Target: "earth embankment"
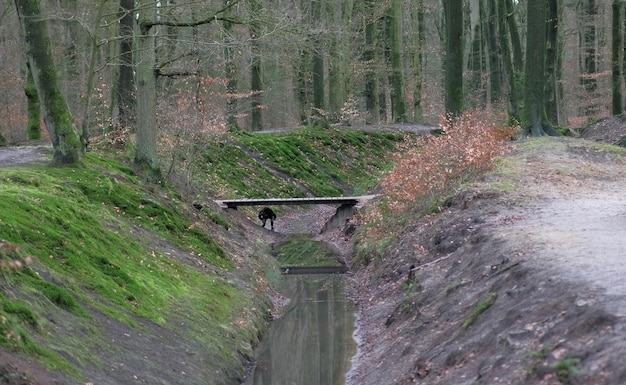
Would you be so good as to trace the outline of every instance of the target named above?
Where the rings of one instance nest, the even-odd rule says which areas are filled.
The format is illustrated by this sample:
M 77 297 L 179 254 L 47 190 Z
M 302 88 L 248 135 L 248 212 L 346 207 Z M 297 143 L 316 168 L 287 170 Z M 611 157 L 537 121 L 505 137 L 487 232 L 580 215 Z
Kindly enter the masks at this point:
M 439 213 L 414 220 L 386 251 L 383 258 L 356 272 L 351 291 L 359 310 L 358 327 L 359 351 L 348 379 L 350 384 L 560 384 L 626 384 L 626 369 L 622 364 L 626 349 L 626 329 L 624 319 L 626 288 L 620 278 L 626 275 L 623 259 L 626 254 L 626 198 L 623 193 L 626 180 L 626 164 L 623 149 L 573 138 L 541 138 L 515 143 L 513 152 L 502 159 L 495 171 L 467 186 Z

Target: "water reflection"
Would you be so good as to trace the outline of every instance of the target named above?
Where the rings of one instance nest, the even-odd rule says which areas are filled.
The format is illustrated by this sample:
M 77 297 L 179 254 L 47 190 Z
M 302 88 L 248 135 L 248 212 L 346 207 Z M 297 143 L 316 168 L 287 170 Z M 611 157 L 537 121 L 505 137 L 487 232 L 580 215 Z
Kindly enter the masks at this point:
M 284 276 L 280 291 L 292 300 L 283 317 L 273 322 L 268 335 L 257 356 L 257 366 L 245 385 L 341 385 L 345 383 L 345 375 L 350 367 L 350 360 L 356 352 L 356 344 L 352 336 L 354 329 L 354 309 L 352 303 L 347 300 L 344 294 L 343 279 L 337 275 L 312 276 Z

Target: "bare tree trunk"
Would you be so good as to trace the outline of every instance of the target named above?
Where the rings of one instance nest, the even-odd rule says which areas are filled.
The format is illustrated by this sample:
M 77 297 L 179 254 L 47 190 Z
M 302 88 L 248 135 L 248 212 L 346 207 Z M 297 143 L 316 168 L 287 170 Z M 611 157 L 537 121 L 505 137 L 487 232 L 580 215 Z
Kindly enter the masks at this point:
M 329 111 L 334 114 L 338 113 L 347 101 L 350 78 L 348 69 L 350 58 L 350 24 L 353 8 L 353 0 L 347 0 L 341 2 L 335 1 L 329 2 L 329 13 L 331 16 L 333 27 L 339 32 L 331 36 L 330 49 L 330 56 L 328 73 L 329 97 Z
M 363 54 L 364 67 L 366 72 L 365 79 L 365 93 L 366 107 L 368 115 L 366 121 L 369 124 L 376 124 L 380 122 L 380 99 L 378 72 L 377 38 L 378 34 L 378 19 L 376 18 L 367 22 L 365 29 L 365 50 Z M 366 0 L 366 12 L 372 10 L 376 4 L 376 0 Z
M 318 109 L 322 110 L 326 110 L 325 101 L 325 81 L 324 66 L 325 68 L 324 55 L 325 51 L 322 38 L 319 31 L 314 37 L 313 64 L 312 63 L 313 88 L 313 106 Z M 319 0 L 312 0 L 311 8 L 312 12 L 312 19 L 315 21 L 321 21 L 323 16 L 322 14 L 321 1 Z
M 411 41 L 413 52 L 413 61 L 412 65 L 413 71 L 413 121 L 416 123 L 421 122 L 423 117 L 423 111 L 421 102 L 422 84 L 422 55 L 421 51 L 423 34 L 423 22 L 422 24 L 423 15 L 420 0 L 413 0 L 411 15 L 412 36 Z
M 295 92 L 297 96 L 299 115 L 299 120 L 302 125 L 306 125 L 310 124 L 309 113 L 311 103 L 310 82 L 310 55 L 308 49 L 300 49 L 300 57 L 295 67 L 296 77 L 296 87 Z
M 132 47 L 133 43 L 133 11 L 135 7 L 135 0 L 120 0 L 119 11 L 120 20 L 119 35 L 120 36 L 119 45 L 118 65 L 116 67 L 116 76 L 113 77 L 112 100 L 112 107 L 117 111 L 113 115 L 118 117 L 114 121 L 114 127 L 135 128 L 136 118 L 135 80 L 134 76 Z
M 486 5 L 485 14 L 487 19 L 485 23 L 486 28 L 485 28 L 488 51 L 490 90 L 490 102 L 495 103 L 499 102 L 502 96 L 502 67 L 501 58 L 502 56 L 501 49 L 498 38 L 499 30 L 497 11 L 495 0 L 487 0 Z
M 555 135 L 558 133 L 546 122 L 545 109 L 545 84 L 546 80 L 545 65 L 545 59 L 547 44 L 546 33 L 546 29 L 548 10 L 548 3 L 544 0 L 528 0 L 527 5 L 527 32 L 524 92 L 524 112 L 522 124 L 523 134 L 537 137 L 549 134 Z
M 471 31 L 471 37 L 467 68 L 469 69 L 467 79 L 465 80 L 468 92 L 470 93 L 469 98 L 472 107 L 484 107 L 487 105 L 489 98 L 488 88 L 484 85 L 484 79 L 487 78 L 487 57 L 485 39 L 486 19 L 487 19 L 484 0 L 478 0 L 471 3 L 469 28 Z
M 259 44 L 259 28 L 253 21 L 250 26 L 250 30 L 252 49 L 252 56 L 250 68 L 251 72 L 251 89 L 252 93 L 251 100 L 251 130 L 256 131 L 263 130 L 262 115 L 262 75 L 261 56 Z M 251 11 L 256 14 L 262 5 L 256 0 L 250 1 Z
M 45 123 L 53 145 L 53 165 L 60 165 L 72 164 L 80 161 L 84 155 L 84 147 L 74 122 L 73 117 L 63 93 L 51 52 L 51 43 L 47 28 L 46 20 L 41 13 L 39 0 L 14 0 L 20 20 L 28 58 L 33 77 L 42 105 Z
M 558 87 L 560 83 L 561 71 L 559 67 L 560 61 L 557 59 L 560 57 L 559 42 L 559 13 L 558 0 L 553 0 L 548 2 L 549 8 L 548 7 L 547 34 L 546 71 L 546 115 L 549 122 L 554 125 L 559 125 L 559 94 Z
M 404 48 L 403 43 L 403 30 L 402 26 L 403 22 L 402 4 L 400 0 L 393 0 L 389 12 L 389 43 L 390 51 L 391 73 L 391 119 L 394 123 L 405 122 L 408 120 L 406 109 L 406 95 L 404 83 L 404 63 L 403 52 Z
M 623 76 L 622 69 L 624 57 L 624 38 L 623 34 L 624 16 L 624 2 L 621 0 L 614 0 L 612 6 L 613 13 L 612 18 L 612 103 L 612 114 L 616 115 L 620 114 L 624 111 L 622 97 L 622 88 Z
M 580 46 L 582 50 L 580 60 L 581 77 L 580 82 L 587 94 L 587 98 L 588 102 L 583 104 L 581 114 L 583 116 L 595 117 L 598 112 L 598 107 L 596 101 L 595 93 L 597 89 L 597 83 L 596 79 L 597 71 L 596 34 L 596 26 L 597 6 L 594 0 L 584 0 L 581 5 L 580 16 L 581 31 L 580 32 Z
M 28 124 L 27 135 L 28 139 L 35 140 L 41 139 L 42 134 L 41 131 L 41 106 L 37 90 L 30 67 L 30 64 L 27 63 L 27 80 L 25 88 L 25 92 L 27 99 L 27 108 Z
M 506 18 L 510 34 L 513 58 L 513 65 L 515 70 L 520 73 L 524 71 L 524 58 L 522 50 L 522 45 L 517 20 L 515 16 L 515 5 L 513 4 L 513 0 L 502 0 L 506 2 Z
M 96 72 L 96 62 L 98 50 L 97 30 L 102 17 L 106 0 L 100 0 L 97 13 L 94 24 L 94 28 L 93 35 L 90 35 L 90 61 L 88 71 L 88 75 L 84 100 L 84 109 L 82 127 L 81 129 L 82 133 L 81 138 L 84 146 L 87 147 L 89 142 L 89 134 L 90 116 L 93 85 Z
M 498 0 L 498 12 L 499 34 L 499 38 L 502 55 L 502 64 L 504 68 L 504 77 L 506 85 L 506 88 L 504 92 L 508 97 L 507 104 L 507 109 L 509 120 L 519 121 L 519 109 L 517 95 L 517 88 L 515 72 L 513 66 L 511 48 L 509 43 L 506 19 L 508 17 L 513 17 L 507 15 L 506 6 L 506 0 Z
M 233 46 L 233 23 L 229 20 L 223 21 L 224 39 L 225 73 L 226 79 L 227 79 L 226 90 L 228 94 L 226 102 L 226 106 L 227 122 L 229 129 L 239 128 L 236 116 L 237 112 L 237 100 L 236 96 L 237 90 L 237 65 L 235 59 L 235 50 Z M 229 0 L 224 0 L 225 5 L 228 5 Z
M 156 0 L 143 0 L 139 5 L 139 13 L 137 21 L 136 42 L 135 66 L 137 86 L 137 150 L 135 156 L 135 162 L 147 171 L 149 180 L 157 181 L 160 177 L 160 168 L 157 151 L 156 88 L 157 84 L 156 77 L 156 54 L 155 33 L 152 27 L 156 16 Z
M 463 8 L 459 6 L 455 0 L 444 0 L 444 10 L 446 25 L 446 45 L 445 76 L 445 105 L 446 113 L 454 115 L 461 114 L 463 107 L 463 24 Z

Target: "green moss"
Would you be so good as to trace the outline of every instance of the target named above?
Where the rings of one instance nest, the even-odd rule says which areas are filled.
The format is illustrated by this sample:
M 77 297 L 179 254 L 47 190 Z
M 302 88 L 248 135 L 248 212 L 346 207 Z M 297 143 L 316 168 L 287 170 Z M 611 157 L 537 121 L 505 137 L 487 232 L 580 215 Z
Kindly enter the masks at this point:
M 202 179 L 199 183 L 207 185 L 221 196 L 232 197 L 301 197 L 311 194 L 318 196 L 339 196 L 353 193 L 353 187 L 357 193 L 368 192 L 376 184 L 382 171 L 389 167 L 389 155 L 395 148 L 396 143 L 402 140 L 403 136 L 398 134 L 367 132 L 352 130 L 303 128 L 279 134 L 266 134 L 234 132 L 227 141 L 209 142 L 203 146 L 204 161 Z
M 306 236 L 291 236 L 286 240 L 274 246 L 276 253 L 276 257 L 281 265 L 296 266 L 335 266 L 339 265 L 336 253 L 329 249 L 328 245 L 322 242 L 313 240 Z
M 241 135 L 238 139 L 249 148 L 262 156 L 264 160 L 281 171 L 296 178 L 303 183 L 317 196 L 337 196 L 345 193 L 342 186 L 358 186 L 369 185 L 369 178 L 380 173 L 388 161 L 388 155 L 402 136 L 388 133 L 380 133 L 351 130 L 305 128 L 278 135 L 253 134 Z
M 471 311 L 470 315 L 463 325 L 463 328 L 466 329 L 470 326 L 489 308 L 494 304 L 497 297 L 497 293 L 491 293 L 488 297 L 483 300 L 478 302 Z
M 24 279 L 24 282 L 39 291 L 55 305 L 63 309 L 80 316 L 86 316 L 87 312 L 81 307 L 69 291 L 65 288 L 61 287 L 37 277 L 30 277 L 30 279 Z
M 5 313 L 16 315 L 20 321 L 24 322 L 34 328 L 38 327 L 39 322 L 37 317 L 34 313 L 31 308 L 26 302 L 19 300 L 9 301 L 4 295 L 0 294 L 0 297 L 2 309 Z
M 53 370 L 62 370 L 75 377 L 79 376 L 77 370 L 70 365 L 62 356 L 44 347 L 33 340 L 30 334 L 41 329 L 39 318 L 28 303 L 19 299 L 10 300 L 4 295 L 0 293 L 0 347 L 8 349 L 35 357 L 45 366 Z
M 86 166 L 76 168 L 0 170 L 0 179 L 4 182 L 0 188 L 0 237 L 21 246 L 23 250 L 60 276 L 71 276 L 80 285 L 97 293 L 109 302 L 102 307 L 113 305 L 159 322 L 163 321 L 163 309 L 169 307 L 169 298 L 185 293 L 189 277 L 195 274 L 148 245 L 139 244 L 133 237 L 136 225 L 142 227 L 203 258 L 208 263 L 231 270 L 232 264 L 223 250 L 209 235 L 193 226 L 188 216 L 178 210 L 175 204 L 169 205 L 147 197 L 146 192 L 141 189 L 130 169 L 90 153 Z M 71 296 L 65 288 L 25 274 L 23 280 L 41 292 L 53 302 L 69 311 L 76 312 L 80 309 L 75 298 L 84 298 L 85 294 L 78 290 Z M 133 307 L 132 301 L 142 301 L 142 306 Z

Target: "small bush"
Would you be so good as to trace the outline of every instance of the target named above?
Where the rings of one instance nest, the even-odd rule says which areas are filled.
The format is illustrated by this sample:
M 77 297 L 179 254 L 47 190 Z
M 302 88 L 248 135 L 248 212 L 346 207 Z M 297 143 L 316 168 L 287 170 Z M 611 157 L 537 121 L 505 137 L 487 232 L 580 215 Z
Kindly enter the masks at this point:
M 564 384 L 568 384 L 572 379 L 580 374 L 580 372 L 577 366 L 580 362 L 580 358 L 573 357 L 575 358 L 568 358 L 561 361 L 556 362 L 550 365 L 550 369 L 551 368 L 556 370 L 557 376 L 560 382 Z
M 415 140 L 402 142 L 396 152 L 394 168 L 386 174 L 381 184 L 382 194 L 381 204 L 375 209 L 368 211 L 368 216 L 365 221 L 371 229 L 381 230 L 388 227 L 384 222 L 385 217 L 398 217 L 401 213 L 412 210 L 421 202 L 445 201 L 445 195 L 462 181 L 480 174 L 492 168 L 495 158 L 509 151 L 508 141 L 517 135 L 518 129 L 502 127 L 494 123 L 494 119 L 483 111 L 476 110 L 455 118 L 442 118 L 438 136 L 419 137 Z

